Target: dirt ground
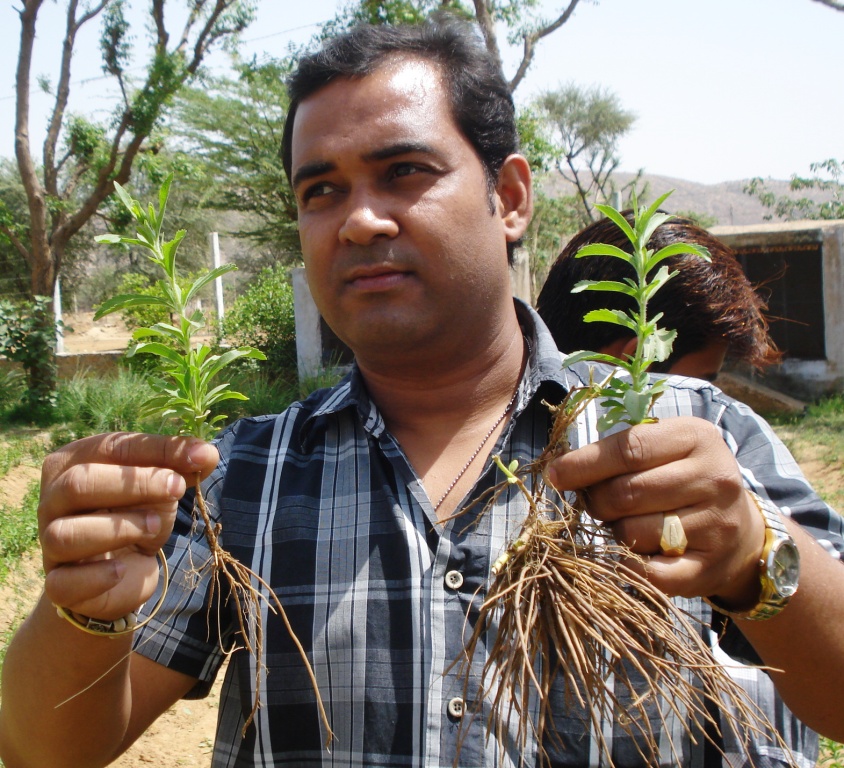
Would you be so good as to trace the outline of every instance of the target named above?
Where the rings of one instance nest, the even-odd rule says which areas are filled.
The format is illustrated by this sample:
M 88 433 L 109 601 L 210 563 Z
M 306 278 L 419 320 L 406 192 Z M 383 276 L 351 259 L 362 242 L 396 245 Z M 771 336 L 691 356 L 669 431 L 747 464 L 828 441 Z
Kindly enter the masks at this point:
M 63 320 L 65 327 L 63 338 L 63 344 L 65 353 L 100 352 L 125 349 L 131 336 L 131 332 L 127 329 L 118 314 L 107 315 L 94 323 L 92 311 L 91 312 L 65 313 Z

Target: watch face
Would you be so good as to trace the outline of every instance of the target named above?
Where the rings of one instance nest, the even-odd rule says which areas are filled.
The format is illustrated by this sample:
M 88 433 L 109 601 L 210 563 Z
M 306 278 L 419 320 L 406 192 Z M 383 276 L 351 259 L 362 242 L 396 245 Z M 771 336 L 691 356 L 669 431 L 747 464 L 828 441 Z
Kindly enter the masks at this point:
M 799 555 L 796 545 L 790 540 L 781 540 L 771 549 L 768 572 L 776 592 L 780 597 L 789 597 L 794 594 L 797 588 L 799 576 Z

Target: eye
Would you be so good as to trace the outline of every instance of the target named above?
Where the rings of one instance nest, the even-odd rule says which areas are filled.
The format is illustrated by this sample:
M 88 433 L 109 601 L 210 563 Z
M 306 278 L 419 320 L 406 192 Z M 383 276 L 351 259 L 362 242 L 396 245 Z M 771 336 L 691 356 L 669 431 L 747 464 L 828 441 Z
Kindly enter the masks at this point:
M 418 173 L 422 170 L 418 165 L 407 162 L 399 163 L 392 166 L 391 173 L 392 177 L 403 177 L 412 175 Z
M 307 202 L 315 198 L 323 197 L 329 194 L 334 190 L 333 186 L 326 182 L 318 182 L 306 187 L 302 192 L 301 197 L 302 202 Z

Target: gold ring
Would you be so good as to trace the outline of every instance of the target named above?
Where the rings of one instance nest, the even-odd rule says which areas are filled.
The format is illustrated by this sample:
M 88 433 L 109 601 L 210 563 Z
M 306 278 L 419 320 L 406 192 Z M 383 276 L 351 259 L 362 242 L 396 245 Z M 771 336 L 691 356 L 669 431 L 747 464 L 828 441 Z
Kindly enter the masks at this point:
M 674 514 L 666 514 L 664 517 L 661 537 L 659 545 L 662 554 L 669 557 L 678 557 L 683 555 L 687 548 L 688 542 L 682 523 L 678 515 Z

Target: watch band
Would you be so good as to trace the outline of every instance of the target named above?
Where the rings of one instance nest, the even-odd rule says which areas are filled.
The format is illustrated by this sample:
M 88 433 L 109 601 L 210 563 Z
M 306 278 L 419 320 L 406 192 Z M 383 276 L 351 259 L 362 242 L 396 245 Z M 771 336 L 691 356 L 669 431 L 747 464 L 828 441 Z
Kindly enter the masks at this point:
M 758 564 L 760 584 L 760 598 L 756 605 L 746 611 L 732 611 L 720 605 L 716 598 L 704 598 L 715 610 L 732 618 L 755 621 L 767 620 L 779 614 L 786 606 L 797 587 L 796 582 L 788 594 L 783 594 L 778 591 L 772 575 L 769 571 L 770 567 L 769 558 L 776 547 L 789 546 L 797 553 L 794 541 L 782 520 L 777 507 L 754 492 L 748 491 L 765 524 L 765 542 Z

